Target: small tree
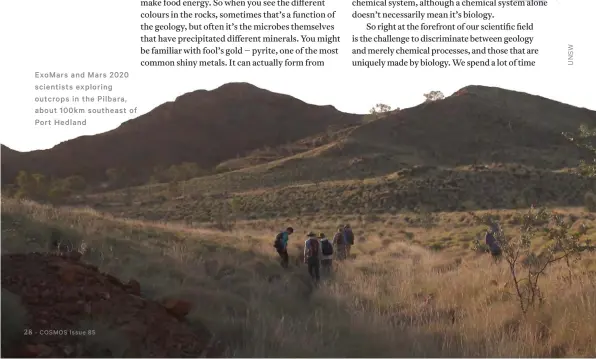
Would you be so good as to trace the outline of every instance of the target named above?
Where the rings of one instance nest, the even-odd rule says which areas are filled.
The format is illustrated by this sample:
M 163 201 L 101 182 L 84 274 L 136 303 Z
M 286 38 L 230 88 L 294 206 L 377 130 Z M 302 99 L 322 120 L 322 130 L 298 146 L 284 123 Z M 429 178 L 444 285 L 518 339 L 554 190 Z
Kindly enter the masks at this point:
M 439 100 L 443 100 L 445 98 L 444 94 L 440 91 L 430 91 L 430 92 L 423 95 L 426 99 L 425 102 L 431 102 Z
M 204 172 L 196 163 L 190 162 L 185 162 L 178 165 L 178 166 L 183 175 L 183 180 L 186 180 L 200 176 L 204 174 Z
M 563 136 L 568 140 L 573 143 L 580 148 L 582 148 L 589 151 L 593 157 L 591 162 L 587 162 L 582 160 L 579 167 L 580 173 L 585 176 L 592 177 L 596 177 L 596 146 L 595 142 L 596 138 L 596 128 L 591 128 L 584 124 L 580 126 L 580 127 L 577 133 L 563 133 Z
M 51 204 L 56 205 L 60 204 L 67 197 L 71 194 L 68 190 L 61 185 L 57 183 L 54 183 L 51 187 L 48 193 L 48 199 Z
M 473 213 L 470 213 L 478 223 L 491 226 L 495 229 L 494 236 L 502 250 L 502 254 L 508 265 L 516 295 L 521 309 L 524 314 L 538 303 L 542 302 L 544 298 L 539 285 L 541 279 L 550 265 L 560 261 L 565 261 L 570 267 L 570 259 L 578 256 L 583 252 L 587 250 L 593 251 L 594 249 L 589 240 L 582 241 L 583 233 L 571 233 L 571 223 L 565 221 L 563 217 L 553 212 L 549 212 L 543 208 L 536 211 L 532 206 L 526 214 L 522 215 L 518 219 L 521 226 L 519 235 L 512 235 L 506 234 L 504 229 L 490 214 L 480 217 Z M 540 233 L 544 234 L 548 244 L 545 250 L 539 253 L 532 249 L 532 242 Z M 475 249 L 484 247 L 477 238 Z
M 71 176 L 64 179 L 64 185 L 65 189 L 75 192 L 82 192 L 86 189 L 87 185 L 86 181 L 85 180 L 82 176 L 78 175 L 74 176 Z
M 28 172 L 24 171 L 19 171 L 19 172 L 15 180 L 16 185 L 17 189 L 15 196 L 18 198 L 29 198 L 33 195 L 35 188 L 35 183 L 32 177 Z
M 47 181 L 45 176 L 41 174 L 30 174 L 25 171 L 20 171 L 16 179 L 17 190 L 15 196 L 18 198 L 27 198 L 37 200 L 43 200 L 47 199 L 48 191 L 49 190 Z
M 47 181 L 45 176 L 41 174 L 37 173 L 32 175 L 32 176 L 34 183 L 35 189 L 34 198 L 37 199 L 43 199 L 47 198 L 47 194 L 49 189 Z
M 364 117 L 364 122 L 371 122 L 387 116 L 389 112 L 393 111 L 392 110 L 391 106 L 382 103 L 378 103 L 380 104 L 377 104 L 369 110 L 369 114 Z M 399 109 L 399 108 L 395 110 L 394 111 L 400 110 Z

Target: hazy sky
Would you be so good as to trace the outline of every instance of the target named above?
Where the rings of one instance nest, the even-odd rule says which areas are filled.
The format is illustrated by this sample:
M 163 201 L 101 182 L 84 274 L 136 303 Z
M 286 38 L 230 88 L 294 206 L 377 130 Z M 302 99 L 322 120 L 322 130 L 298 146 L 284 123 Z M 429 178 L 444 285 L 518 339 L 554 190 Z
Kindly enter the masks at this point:
M 2 57 L 2 126 L 0 142 L 16 150 L 24 151 L 49 148 L 63 141 L 83 135 L 91 135 L 114 129 L 122 122 L 147 112 L 164 102 L 173 100 L 181 94 L 199 89 L 212 89 L 228 82 L 248 82 L 266 89 L 291 95 L 309 103 L 321 105 L 331 104 L 343 112 L 364 113 L 374 104 L 380 102 L 403 108 L 413 106 L 423 101 L 423 93 L 437 89 L 449 95 L 460 88 L 472 84 L 496 86 L 535 94 L 577 106 L 596 109 L 596 97 L 594 90 L 596 55 L 589 33 L 593 26 L 596 3 L 592 0 L 552 0 L 547 8 L 478 9 L 484 12 L 494 11 L 493 24 L 534 21 L 535 31 L 523 35 L 535 37 L 531 47 L 539 48 L 538 66 L 534 68 L 417 68 L 400 68 L 368 69 L 351 67 L 351 61 L 363 57 L 350 54 L 352 34 L 363 35 L 367 22 L 378 23 L 382 21 L 355 20 L 350 16 L 355 9 L 349 1 L 332 1 L 325 11 L 337 11 L 337 19 L 311 20 L 336 24 L 335 34 L 341 37 L 340 55 L 333 57 L 312 57 L 316 60 L 324 59 L 329 66 L 322 68 L 181 68 L 141 68 L 139 62 L 150 58 L 140 55 L 140 35 L 157 35 L 140 30 L 140 13 L 151 9 L 140 7 L 140 1 L 90 0 L 30 0 L 5 2 L 1 5 L 3 18 L 0 22 L 5 50 Z M 52 119 L 47 116 L 37 117 L 35 108 L 60 106 L 35 102 L 35 96 L 61 96 L 82 95 L 74 91 L 35 91 L 34 85 L 77 84 L 113 84 L 112 96 L 122 96 L 127 99 L 126 108 L 138 108 L 137 115 L 87 115 L 87 126 L 35 126 L 35 118 Z M 128 71 L 129 79 L 93 81 L 89 80 L 35 79 L 35 71 L 46 72 Z M 575 65 L 567 66 L 567 44 L 573 44 L 575 49 Z M 417 7 L 394 10 L 404 12 L 430 9 Z M 201 56 L 181 55 L 170 59 L 188 58 L 201 59 Z M 221 7 L 208 9 L 215 12 L 235 10 Z M 468 19 L 469 24 L 487 23 L 487 21 Z M 86 92 L 90 96 L 104 95 L 108 93 Z M 177 19 L 172 22 L 187 24 L 188 20 Z M 484 55 L 478 55 L 473 59 L 483 59 Z M 406 35 L 403 31 L 391 35 Z M 244 59 L 250 59 L 250 55 L 242 55 Z M 176 34 L 160 33 L 171 37 Z

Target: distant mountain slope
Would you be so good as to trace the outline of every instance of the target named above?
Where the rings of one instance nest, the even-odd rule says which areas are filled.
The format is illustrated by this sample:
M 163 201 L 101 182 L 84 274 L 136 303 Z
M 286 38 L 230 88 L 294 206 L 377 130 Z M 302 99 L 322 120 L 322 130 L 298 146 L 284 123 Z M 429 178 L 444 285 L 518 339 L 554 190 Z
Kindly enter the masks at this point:
M 236 215 L 245 218 L 259 218 L 324 213 L 382 213 L 422 207 L 432 210 L 460 210 L 527 207 L 531 204 L 554 206 L 578 206 L 583 204 L 586 193 L 596 190 L 596 180 L 580 176 L 569 168 L 577 165 L 580 159 L 588 159 L 590 155 L 564 139 L 561 132 L 574 131 L 582 124 L 596 126 L 596 112 L 571 106 L 536 96 L 496 88 L 469 86 L 442 100 L 399 111 L 377 120 L 341 131 L 299 153 L 289 154 L 281 158 L 272 156 L 270 162 L 241 163 L 237 170 L 193 179 L 176 188 L 165 184 L 139 187 L 132 190 L 132 202 L 125 201 L 128 191 L 116 191 L 88 197 L 99 208 L 132 217 L 208 221 L 234 201 Z
M 344 153 L 354 152 L 360 154 L 377 152 L 400 155 L 404 158 L 415 158 L 425 164 L 451 166 L 491 162 L 513 162 L 541 168 L 558 168 L 575 165 L 583 153 L 560 136 L 562 131 L 576 131 L 582 123 L 596 125 L 596 112 L 572 106 L 537 96 L 502 89 L 479 86 L 469 86 L 442 100 L 413 107 L 361 127 L 353 132 Z
M 97 135 L 80 137 L 60 144 L 50 149 L 21 153 L 2 146 L 2 182 L 12 181 L 20 169 L 60 177 L 79 174 L 92 181 L 105 179 L 105 171 L 110 168 L 125 168 L 130 176 L 146 176 L 157 164 L 166 166 L 183 162 L 194 162 L 205 168 L 211 168 L 223 161 L 247 154 L 251 151 L 266 146 L 275 147 L 326 131 L 329 126 L 341 127 L 359 124 L 362 116 L 343 113 L 330 106 L 317 106 L 306 103 L 290 96 L 271 92 L 246 83 L 229 83 L 211 91 L 200 90 L 182 95 L 172 102 L 165 103 L 146 114 L 124 123 L 116 129 Z
M 343 135 L 306 152 L 280 159 L 274 157 L 270 163 L 255 162 L 252 166 L 238 166 L 239 170 L 192 180 L 192 187 L 198 190 L 214 192 L 237 191 L 285 186 L 290 184 L 352 179 L 363 179 L 385 175 L 420 165 L 450 168 L 479 164 L 504 163 L 520 165 L 549 171 L 576 166 L 580 159 L 588 159 L 589 153 L 579 149 L 562 137 L 561 132 L 574 131 L 583 123 L 596 126 L 596 112 L 571 106 L 533 95 L 495 88 L 476 86 L 469 86 L 442 100 L 402 110 L 390 116 L 344 131 Z

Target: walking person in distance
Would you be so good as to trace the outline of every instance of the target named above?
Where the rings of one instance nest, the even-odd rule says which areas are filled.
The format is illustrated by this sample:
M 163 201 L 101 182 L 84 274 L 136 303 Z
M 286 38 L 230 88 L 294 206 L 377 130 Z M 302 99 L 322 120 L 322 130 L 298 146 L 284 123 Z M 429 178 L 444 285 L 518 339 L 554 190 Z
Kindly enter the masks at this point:
M 321 250 L 321 246 L 319 240 L 313 232 L 309 232 L 307 236 L 307 240 L 305 241 L 304 252 L 304 261 L 308 266 L 308 270 L 309 274 L 314 281 L 318 283 L 320 279 L 320 268 Z
M 287 248 L 289 237 L 294 231 L 292 227 L 288 227 L 287 229 L 281 232 L 277 235 L 273 245 L 280 257 L 282 267 L 288 268 L 289 262 L 289 257 L 288 253 Z

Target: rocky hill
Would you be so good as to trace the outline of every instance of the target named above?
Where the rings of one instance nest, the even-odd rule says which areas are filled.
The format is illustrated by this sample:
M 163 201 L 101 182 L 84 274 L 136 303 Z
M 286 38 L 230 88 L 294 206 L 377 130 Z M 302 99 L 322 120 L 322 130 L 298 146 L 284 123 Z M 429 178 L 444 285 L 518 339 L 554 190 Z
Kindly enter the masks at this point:
M 5 183 L 13 180 L 20 169 L 61 178 L 73 175 L 81 175 L 89 181 L 104 180 L 107 168 L 126 169 L 128 176 L 144 177 L 156 166 L 167 166 L 184 162 L 193 162 L 206 169 L 212 168 L 221 162 L 238 157 L 265 146 L 275 147 L 296 141 L 325 131 L 331 126 L 339 128 L 360 123 L 361 116 L 343 113 L 330 106 L 319 106 L 311 105 L 290 96 L 271 92 L 245 83 L 229 83 L 211 91 L 200 90 L 182 95 L 174 101 L 164 103 L 146 114 L 126 122 L 112 131 L 92 136 L 85 136 L 64 142 L 50 149 L 21 153 L 2 146 L 2 178 Z
M 425 103 L 396 113 L 363 126 L 353 132 L 344 153 L 365 154 L 381 153 L 410 164 L 453 166 L 486 163 L 517 163 L 533 167 L 554 169 L 575 166 L 584 154 L 562 137 L 561 132 L 576 131 L 581 124 L 596 126 L 596 111 L 579 108 L 541 97 L 504 89 L 479 86 L 469 86 L 442 100 Z
M 579 149 L 562 136 L 562 132 L 576 131 L 580 125 L 596 126 L 596 112 L 571 106 L 537 96 L 497 88 L 469 86 L 442 100 L 424 103 L 345 130 L 341 134 L 306 151 L 279 158 L 272 157 L 269 163 L 250 162 L 243 159 L 234 171 L 194 179 L 183 184 L 181 192 L 164 185 L 135 188 L 132 205 L 123 205 L 122 193 L 113 193 L 93 199 L 99 207 L 135 217 L 207 220 L 230 200 L 234 200 L 239 215 L 248 218 L 323 212 L 359 213 L 395 211 L 404 208 L 410 209 L 422 206 L 434 210 L 452 210 L 524 207 L 534 203 L 562 206 L 583 205 L 585 194 L 595 189 L 595 181 L 579 176 L 572 170 L 583 159 L 590 159 L 589 153 Z

